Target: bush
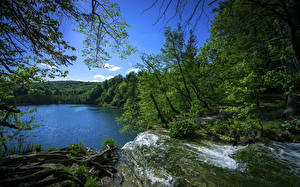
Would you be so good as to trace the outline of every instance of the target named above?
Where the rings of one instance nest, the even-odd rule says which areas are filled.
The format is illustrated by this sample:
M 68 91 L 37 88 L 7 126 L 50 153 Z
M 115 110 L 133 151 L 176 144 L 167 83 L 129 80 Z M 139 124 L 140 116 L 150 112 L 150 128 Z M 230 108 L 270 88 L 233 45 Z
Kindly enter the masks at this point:
M 281 128 L 285 130 L 288 130 L 292 132 L 299 132 L 300 130 L 300 119 L 292 119 L 294 120 L 286 121 L 282 124 L 281 123 Z
M 37 152 L 41 152 L 42 148 L 42 145 L 41 144 L 37 144 L 35 147 L 35 149 Z
M 195 130 L 196 129 L 194 124 L 188 121 L 179 121 L 172 123 L 170 129 L 170 136 L 174 138 L 182 138 L 190 136 L 194 134 Z
M 107 145 L 112 146 L 116 146 L 116 141 L 112 138 L 108 138 L 104 140 L 102 144 L 102 148 L 104 149 Z
M 88 187 L 98 187 L 99 185 L 97 179 L 91 176 L 88 176 L 86 180 L 85 186 Z
M 75 173 L 75 176 L 79 179 L 84 183 L 85 183 L 88 175 L 88 172 L 85 166 L 84 165 L 80 165 L 77 169 Z
M 73 151 L 73 153 L 80 152 L 86 154 L 87 152 L 87 150 L 82 141 L 78 141 L 77 143 L 72 144 L 71 143 L 69 147 L 72 153 Z

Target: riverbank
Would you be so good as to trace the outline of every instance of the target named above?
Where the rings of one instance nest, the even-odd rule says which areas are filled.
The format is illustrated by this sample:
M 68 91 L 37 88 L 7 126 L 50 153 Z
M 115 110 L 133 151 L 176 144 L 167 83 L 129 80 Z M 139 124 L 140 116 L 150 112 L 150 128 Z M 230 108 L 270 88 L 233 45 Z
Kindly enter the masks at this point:
M 191 136 L 186 137 L 185 139 L 192 142 L 198 142 L 204 140 L 212 141 L 218 143 L 229 143 L 235 145 L 246 145 L 256 143 L 262 143 L 270 141 L 287 142 L 300 143 L 300 124 L 293 124 L 292 125 L 293 121 L 287 121 L 278 119 L 276 120 L 267 120 L 261 121 L 261 126 L 258 128 L 248 130 L 246 133 L 237 136 L 234 131 L 234 129 L 229 129 L 226 125 L 226 127 L 222 126 L 222 123 L 225 123 L 224 118 L 216 115 L 212 116 L 200 117 L 196 119 L 187 119 L 193 122 L 195 126 L 195 133 Z M 149 130 L 157 130 L 165 134 L 169 135 L 169 129 L 159 124 L 148 127 Z M 298 121 L 294 121 L 294 123 L 300 123 L 298 119 Z
M 300 166 L 298 161 L 300 158 L 300 144 L 292 143 L 271 142 L 265 143 L 254 143 L 250 145 L 243 145 L 234 146 L 229 144 L 224 141 L 210 141 L 199 136 L 195 136 L 188 139 L 181 139 L 169 138 L 167 129 L 156 126 L 156 130 L 149 130 L 141 133 L 132 141 L 126 143 L 121 149 L 111 146 L 100 151 L 96 151 L 81 145 L 71 145 L 67 148 L 57 149 L 53 148 L 46 151 L 37 150 L 23 155 L 12 155 L 0 161 L 0 186 L 33 185 L 48 185 L 52 184 L 67 185 L 76 184 L 80 186 L 122 186 L 126 187 L 131 186 L 256 186 L 278 186 L 282 185 L 297 186 L 300 184 Z

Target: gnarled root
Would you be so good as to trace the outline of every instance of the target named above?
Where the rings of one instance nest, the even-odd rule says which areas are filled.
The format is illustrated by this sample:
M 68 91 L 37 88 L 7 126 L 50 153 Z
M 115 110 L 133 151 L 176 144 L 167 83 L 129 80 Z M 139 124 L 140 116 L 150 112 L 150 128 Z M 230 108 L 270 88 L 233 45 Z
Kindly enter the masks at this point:
M 106 176 L 112 177 L 117 171 L 114 166 L 118 160 L 117 151 L 117 147 L 108 147 L 101 151 L 88 150 L 86 154 L 72 151 L 66 148 L 55 151 L 32 153 L 24 155 L 12 155 L 0 161 L 0 186 L 45 186 L 66 181 L 71 181 L 83 187 L 85 182 L 76 177 L 74 173 L 66 171 L 60 168 L 62 165 L 66 167 L 72 167 L 82 165 L 86 166 L 90 174 L 101 179 L 101 177 Z

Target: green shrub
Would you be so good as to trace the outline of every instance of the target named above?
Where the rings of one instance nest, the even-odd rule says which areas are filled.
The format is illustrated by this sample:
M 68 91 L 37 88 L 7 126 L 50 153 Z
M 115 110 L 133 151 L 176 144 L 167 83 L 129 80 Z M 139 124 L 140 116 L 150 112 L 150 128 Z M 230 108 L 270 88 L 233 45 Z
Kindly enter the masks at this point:
M 196 129 L 194 124 L 188 121 L 178 121 L 173 123 L 172 122 L 170 129 L 170 136 L 174 138 L 182 138 L 186 137 L 191 136 L 194 134 L 195 130 Z
M 104 140 L 102 144 L 102 148 L 104 149 L 107 145 L 112 146 L 116 146 L 116 141 L 112 138 L 108 138 Z
M 49 147 L 47 151 L 57 151 L 58 149 L 54 147 L 50 147 L 50 149 Z
M 75 176 L 79 179 L 84 183 L 86 182 L 88 176 L 88 172 L 85 166 L 84 165 L 80 165 L 77 169 L 75 173 Z
M 79 142 L 72 144 L 70 144 L 69 148 L 70 148 L 72 152 L 80 152 L 86 154 L 87 152 L 87 150 L 82 141 L 79 141 Z
M 89 187 L 98 187 L 99 186 L 98 182 L 96 178 L 91 176 L 88 176 L 86 180 L 86 182 L 84 186 Z
M 282 124 L 281 123 L 281 128 L 287 130 L 289 130 L 293 132 L 297 132 L 298 131 L 299 133 L 300 129 L 300 119 L 292 119 L 294 120 L 286 121 Z
M 37 144 L 35 147 L 35 149 L 37 152 L 41 152 L 42 148 L 42 145 L 41 144 Z

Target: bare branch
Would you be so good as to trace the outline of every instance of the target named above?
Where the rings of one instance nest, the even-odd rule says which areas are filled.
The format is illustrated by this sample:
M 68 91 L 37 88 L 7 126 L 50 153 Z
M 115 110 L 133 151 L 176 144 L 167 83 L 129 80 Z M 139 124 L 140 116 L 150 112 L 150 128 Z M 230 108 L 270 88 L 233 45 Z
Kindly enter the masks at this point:
M 12 107 L 8 107 L 7 105 L 0 105 L 0 110 L 3 110 L 14 113 L 17 113 L 22 112 L 20 110 Z
M 5 121 L 1 121 L 0 124 L 0 126 L 9 127 L 9 128 L 18 129 L 18 127 L 16 127 L 16 126 Z

